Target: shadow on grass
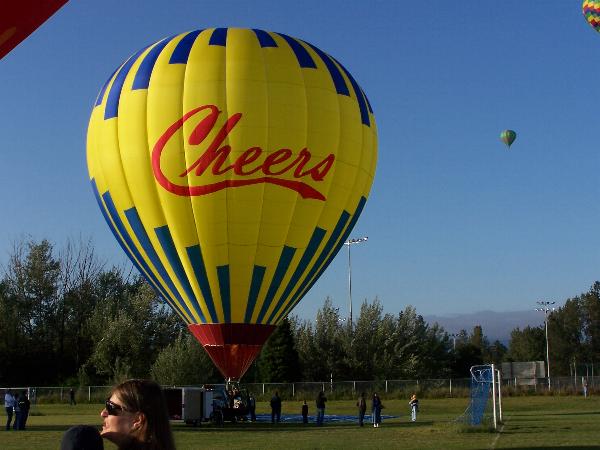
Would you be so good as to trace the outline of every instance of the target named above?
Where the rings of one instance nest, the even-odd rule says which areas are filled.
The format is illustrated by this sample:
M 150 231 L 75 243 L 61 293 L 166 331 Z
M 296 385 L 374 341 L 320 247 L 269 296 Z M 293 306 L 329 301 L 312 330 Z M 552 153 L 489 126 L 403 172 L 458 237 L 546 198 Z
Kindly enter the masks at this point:
M 281 423 L 277 424 L 256 423 L 237 423 L 233 424 L 227 423 L 222 427 L 218 427 L 211 424 L 203 424 L 197 427 L 189 426 L 182 424 L 174 424 L 171 428 L 179 433 L 190 433 L 203 432 L 207 433 L 214 432 L 273 432 L 278 431 L 297 432 L 301 433 L 306 432 L 325 431 L 333 429 L 360 429 L 357 423 L 337 423 L 325 424 L 319 427 L 315 424 L 299 424 L 293 423 L 289 424 Z M 424 427 L 433 425 L 433 421 L 422 421 L 420 422 L 396 422 L 382 423 L 381 428 L 393 428 L 391 429 Z M 364 428 L 373 428 L 372 424 L 365 423 Z
M 600 415 L 600 411 L 580 411 L 576 412 L 568 412 L 546 413 L 539 414 L 535 413 L 530 413 L 526 414 L 522 413 L 515 413 L 511 412 L 510 415 L 512 417 L 528 417 L 532 419 L 532 420 L 536 420 L 540 417 L 547 416 L 571 416 L 576 415 L 574 416 L 585 415 Z
M 42 432 L 53 431 L 64 432 L 73 426 L 80 425 L 89 425 L 95 427 L 99 430 L 101 429 L 101 425 L 95 424 L 86 424 L 75 423 L 68 425 L 35 425 L 29 426 L 24 430 L 11 430 L 10 433 L 21 434 L 21 433 Z

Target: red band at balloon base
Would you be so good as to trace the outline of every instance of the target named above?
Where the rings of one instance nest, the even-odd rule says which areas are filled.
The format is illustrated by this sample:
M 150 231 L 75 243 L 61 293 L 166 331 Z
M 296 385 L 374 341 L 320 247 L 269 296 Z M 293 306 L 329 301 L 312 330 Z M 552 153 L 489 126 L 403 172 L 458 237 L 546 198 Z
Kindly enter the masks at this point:
M 276 325 L 232 323 L 223 324 L 192 324 L 187 326 L 190 331 L 202 345 L 225 378 L 229 378 L 239 380 L 248 369 L 261 350 L 263 345 L 275 329 Z

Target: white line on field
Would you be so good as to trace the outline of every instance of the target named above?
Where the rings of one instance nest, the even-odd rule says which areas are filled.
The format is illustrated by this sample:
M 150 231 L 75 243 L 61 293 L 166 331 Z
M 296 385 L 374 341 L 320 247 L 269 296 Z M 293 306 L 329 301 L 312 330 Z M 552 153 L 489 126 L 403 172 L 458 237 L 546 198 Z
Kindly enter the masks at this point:
M 490 447 L 490 450 L 494 450 L 497 443 L 505 425 L 504 423 L 503 423 L 499 431 L 493 441 Z

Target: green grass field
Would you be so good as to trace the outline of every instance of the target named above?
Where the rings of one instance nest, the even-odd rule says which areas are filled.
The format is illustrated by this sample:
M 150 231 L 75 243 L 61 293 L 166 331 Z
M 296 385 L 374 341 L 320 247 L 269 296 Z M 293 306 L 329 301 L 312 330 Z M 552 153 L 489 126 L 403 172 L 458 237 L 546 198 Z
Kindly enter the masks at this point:
M 466 407 L 467 399 L 422 399 L 420 415 L 416 423 L 410 422 L 407 401 L 386 400 L 384 414 L 401 416 L 396 419 L 385 420 L 380 428 L 374 429 L 371 425 L 360 429 L 355 423 L 327 424 L 319 429 L 315 425 L 255 423 L 226 424 L 224 429 L 206 425 L 196 428 L 174 423 L 177 449 L 342 449 L 371 448 L 426 449 L 523 449 L 534 448 L 555 449 L 600 449 L 600 398 L 564 397 L 512 397 L 503 399 L 504 423 L 500 433 L 482 429 L 472 429 L 458 425 L 453 421 Z M 34 415 L 29 419 L 27 431 L 0 431 L 0 449 L 58 449 L 63 432 L 69 427 L 76 424 L 100 425 L 101 404 L 71 406 L 65 405 L 41 405 L 33 407 Z M 326 414 L 355 414 L 354 402 L 349 401 L 330 401 Z M 286 401 L 283 405 L 283 414 L 299 414 L 301 403 Z M 259 403 L 257 413 L 267 413 L 267 403 Z M 104 448 L 112 450 L 116 447 L 106 443 Z M 311 415 L 315 412 L 311 404 Z

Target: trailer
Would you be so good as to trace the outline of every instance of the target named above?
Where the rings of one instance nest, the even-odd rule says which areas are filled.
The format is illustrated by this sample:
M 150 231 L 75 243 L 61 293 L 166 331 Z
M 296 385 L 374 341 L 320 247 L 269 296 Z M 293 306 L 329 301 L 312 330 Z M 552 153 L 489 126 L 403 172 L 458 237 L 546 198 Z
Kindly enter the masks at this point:
M 170 420 L 180 420 L 189 425 L 200 426 L 202 422 L 211 422 L 221 427 L 225 421 L 235 422 L 241 420 L 246 420 L 249 412 L 248 406 L 247 393 L 237 390 L 234 395 L 230 395 L 222 386 L 208 386 L 206 387 L 172 387 L 163 389 L 166 400 Z
M 163 389 L 167 405 L 169 418 L 171 420 L 181 420 L 185 423 L 190 425 L 199 426 L 202 422 L 211 420 L 213 411 L 212 392 L 207 392 L 204 388 L 196 387 L 173 387 Z

